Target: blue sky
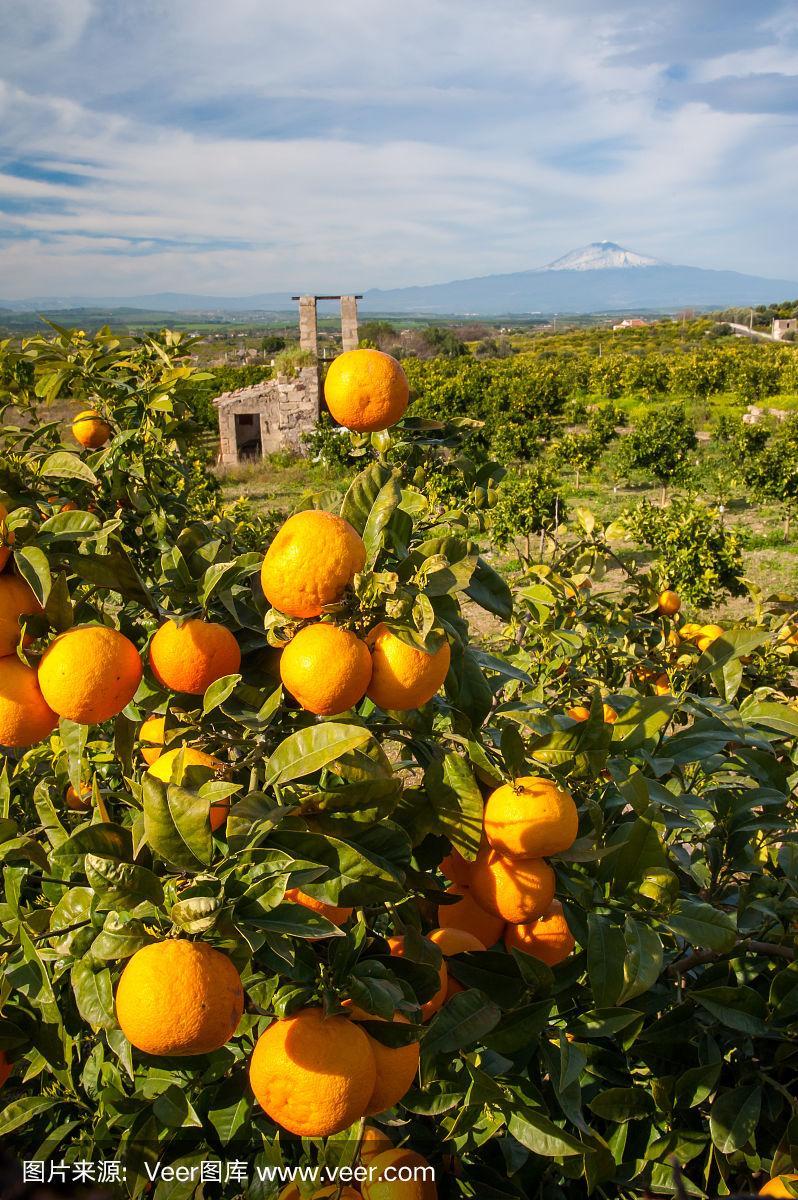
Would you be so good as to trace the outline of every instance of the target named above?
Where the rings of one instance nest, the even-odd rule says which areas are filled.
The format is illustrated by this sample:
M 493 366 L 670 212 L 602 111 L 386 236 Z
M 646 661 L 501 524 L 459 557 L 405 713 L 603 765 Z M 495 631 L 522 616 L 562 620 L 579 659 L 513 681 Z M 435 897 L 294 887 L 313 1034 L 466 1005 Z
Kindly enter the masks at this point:
M 665 260 L 798 280 L 798 6 L 791 0 L 547 0 L 308 0 L 290 5 L 270 0 L 2 0 L 0 7 L 0 299 L 53 295 L 131 295 L 164 290 L 234 295 L 290 289 L 343 291 L 424 283 L 539 266 L 588 241 L 606 238 Z

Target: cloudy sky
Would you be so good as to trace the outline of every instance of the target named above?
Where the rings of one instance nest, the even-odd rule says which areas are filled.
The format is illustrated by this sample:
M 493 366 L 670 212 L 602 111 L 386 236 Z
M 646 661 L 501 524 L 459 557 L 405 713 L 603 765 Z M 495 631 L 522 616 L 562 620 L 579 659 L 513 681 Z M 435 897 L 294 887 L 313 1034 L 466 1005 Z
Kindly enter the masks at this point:
M 790 0 L 402 0 L 84 0 L 0 0 L 0 298 L 52 295 L 130 295 L 163 290 L 235 295 L 277 290 L 364 290 L 536 267 L 586 242 L 606 238 L 668 261 L 798 279 L 798 4 Z

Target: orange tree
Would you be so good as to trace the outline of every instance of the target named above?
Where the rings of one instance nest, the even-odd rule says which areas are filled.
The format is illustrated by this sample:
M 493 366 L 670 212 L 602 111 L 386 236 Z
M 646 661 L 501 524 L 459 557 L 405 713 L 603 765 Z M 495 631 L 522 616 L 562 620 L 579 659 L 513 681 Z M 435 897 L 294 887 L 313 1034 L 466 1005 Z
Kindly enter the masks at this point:
M 700 1196 L 793 1166 L 795 833 L 790 798 L 796 759 L 792 626 L 780 637 L 763 605 L 748 629 L 685 631 L 682 618 L 655 617 L 656 589 L 644 583 L 611 597 L 583 585 L 603 572 L 606 544 L 591 525 L 549 570 L 526 578 L 516 598 L 479 550 L 480 506 L 441 509 L 424 494 L 425 465 L 457 432 L 418 417 L 354 438 L 364 463 L 336 513 L 310 506 L 275 530 L 246 511 L 226 509 L 196 450 L 185 348 L 175 336 L 129 341 L 62 333 L 3 352 L 1 631 L 12 635 L 0 664 L 0 738 L 7 746 L 0 786 L 3 981 L 0 996 L 0 1133 L 21 1159 L 122 1162 L 121 1194 L 181 1195 L 277 1196 L 279 1168 L 433 1163 L 438 1181 L 412 1193 L 355 1176 L 364 1200 L 446 1197 L 670 1194 L 675 1156 Z M 108 424 L 108 441 L 86 451 L 37 407 L 55 399 Z M 466 616 L 477 605 L 494 615 L 503 631 L 491 647 L 473 642 Z M 778 678 L 752 664 L 767 648 L 783 668 Z M 220 1179 L 200 1182 L 190 1169 L 220 1161 Z M 159 1177 L 157 1162 L 184 1172 Z

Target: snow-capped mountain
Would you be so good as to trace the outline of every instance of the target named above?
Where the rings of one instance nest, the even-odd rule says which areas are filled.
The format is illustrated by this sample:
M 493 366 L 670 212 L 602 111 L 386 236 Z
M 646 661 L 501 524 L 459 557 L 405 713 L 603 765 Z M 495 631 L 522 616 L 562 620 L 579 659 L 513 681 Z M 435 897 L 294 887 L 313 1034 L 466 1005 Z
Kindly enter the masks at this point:
M 568 253 L 541 268 L 546 271 L 587 271 L 608 269 L 643 268 L 667 265 L 660 260 L 639 254 L 610 241 L 600 241 L 591 243 Z

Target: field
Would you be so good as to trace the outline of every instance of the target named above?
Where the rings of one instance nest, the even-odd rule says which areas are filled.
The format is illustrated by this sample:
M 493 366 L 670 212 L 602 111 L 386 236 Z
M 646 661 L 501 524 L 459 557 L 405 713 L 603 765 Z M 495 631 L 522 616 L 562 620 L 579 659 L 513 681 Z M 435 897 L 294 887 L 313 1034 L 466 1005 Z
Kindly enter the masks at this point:
M 607 329 L 408 332 L 401 362 L 370 346 L 367 391 L 356 359 L 336 358 L 325 381 L 330 413 L 308 437 L 308 458 L 283 454 L 224 473 L 217 469 L 212 395 L 272 369 L 266 361 L 206 374 L 182 332 L 128 338 L 68 331 L 0 348 L 3 420 L 0 462 L 0 964 L 0 1190 L 21 1188 L 21 1162 L 41 1180 L 83 1181 L 100 1200 L 636 1200 L 764 1194 L 790 1195 L 797 1177 L 798 641 L 795 534 L 790 519 L 798 482 L 796 347 L 741 344 L 712 319 L 686 319 L 608 342 Z M 747 405 L 777 406 L 785 412 L 752 426 L 740 421 Z M 369 341 L 403 338 L 382 326 Z

